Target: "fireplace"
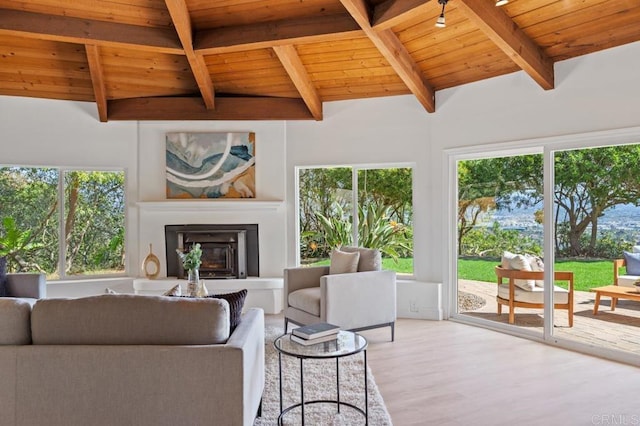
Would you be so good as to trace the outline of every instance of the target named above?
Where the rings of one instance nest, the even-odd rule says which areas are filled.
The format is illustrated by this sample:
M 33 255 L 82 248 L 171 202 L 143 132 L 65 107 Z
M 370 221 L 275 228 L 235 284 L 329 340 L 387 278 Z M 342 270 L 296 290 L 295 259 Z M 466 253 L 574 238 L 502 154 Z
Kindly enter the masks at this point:
M 227 225 L 209 224 L 199 225 L 165 225 L 165 237 L 167 272 L 167 276 L 174 276 L 180 278 L 186 278 L 186 272 L 178 258 L 176 249 L 187 253 L 194 244 L 200 243 L 202 251 L 200 277 L 210 279 L 243 279 L 249 276 L 259 277 L 258 232 L 258 224 Z

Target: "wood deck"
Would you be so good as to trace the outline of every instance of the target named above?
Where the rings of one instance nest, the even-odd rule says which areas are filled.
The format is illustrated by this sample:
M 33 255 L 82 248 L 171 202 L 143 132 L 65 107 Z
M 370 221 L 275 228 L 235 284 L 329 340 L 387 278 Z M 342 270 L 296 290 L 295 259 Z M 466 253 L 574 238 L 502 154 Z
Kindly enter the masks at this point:
M 574 298 L 574 326 L 569 329 L 566 311 L 560 310 L 555 311 L 554 335 L 568 339 L 579 341 L 591 345 L 618 350 L 640 355 L 640 302 L 631 300 L 618 300 L 615 311 L 610 311 L 611 299 L 605 296 L 601 297 L 599 314 L 594 315 L 595 293 L 576 291 Z M 463 312 L 467 315 L 500 322 L 507 323 L 508 317 L 503 310 L 503 315 L 497 315 L 496 292 L 496 283 L 459 280 L 459 290 L 482 297 L 487 303 L 479 309 Z M 538 329 L 542 334 L 543 326 L 543 313 L 541 309 L 532 309 L 516 308 L 515 322 L 516 326 Z

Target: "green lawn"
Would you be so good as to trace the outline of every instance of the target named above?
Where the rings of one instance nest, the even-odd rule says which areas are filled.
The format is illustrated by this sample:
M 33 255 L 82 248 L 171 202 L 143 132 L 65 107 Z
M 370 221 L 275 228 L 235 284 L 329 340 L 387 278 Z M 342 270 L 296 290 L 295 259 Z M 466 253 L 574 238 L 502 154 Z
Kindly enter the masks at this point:
M 571 260 L 556 260 L 555 267 L 555 271 L 570 271 L 574 272 L 574 287 L 576 291 L 587 291 L 591 288 L 600 286 L 613 284 L 613 264 L 611 260 L 583 260 L 579 261 Z M 499 260 L 495 259 L 484 259 L 477 258 L 473 259 L 458 259 L 458 272 L 459 278 L 479 281 L 496 282 L 496 276 L 494 270 L 495 266 L 499 264 Z
M 383 258 L 383 269 L 388 270 L 394 270 L 398 273 L 407 274 L 413 274 L 413 259 L 409 258 L 399 258 L 397 264 L 393 259 L 387 258 Z M 325 260 L 321 261 L 310 264 L 309 266 L 325 266 L 330 264 L 330 259 Z

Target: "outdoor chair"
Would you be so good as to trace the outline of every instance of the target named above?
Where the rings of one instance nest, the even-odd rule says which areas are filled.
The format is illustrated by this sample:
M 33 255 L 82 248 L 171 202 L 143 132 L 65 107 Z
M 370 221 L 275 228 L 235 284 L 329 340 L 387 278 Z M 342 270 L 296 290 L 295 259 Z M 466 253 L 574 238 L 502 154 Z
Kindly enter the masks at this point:
M 497 277 L 498 293 L 496 298 L 497 302 L 497 313 L 501 316 L 503 304 L 509 307 L 509 324 L 514 324 L 515 320 L 514 308 L 544 308 L 544 292 L 543 287 L 533 286 L 531 290 L 526 290 L 516 285 L 516 280 L 532 280 L 539 281 L 544 280 L 544 271 L 527 271 L 511 269 L 505 269 L 500 266 L 495 266 L 495 272 Z M 554 276 L 555 281 L 568 281 L 568 290 L 554 284 L 554 309 L 567 309 L 569 327 L 573 326 L 574 277 L 572 272 L 555 271 Z M 508 283 L 504 284 L 504 279 L 508 279 Z
M 396 271 L 381 270 L 381 253 L 377 250 L 342 246 L 341 250 L 360 253 L 357 272 L 330 274 L 330 266 L 288 268 L 284 270 L 284 328 L 286 334 L 289 322 L 299 325 L 307 325 L 320 322 L 327 322 L 338 326 L 344 330 L 356 331 L 387 326 L 391 327 L 391 341 L 394 341 L 394 328 L 396 317 Z

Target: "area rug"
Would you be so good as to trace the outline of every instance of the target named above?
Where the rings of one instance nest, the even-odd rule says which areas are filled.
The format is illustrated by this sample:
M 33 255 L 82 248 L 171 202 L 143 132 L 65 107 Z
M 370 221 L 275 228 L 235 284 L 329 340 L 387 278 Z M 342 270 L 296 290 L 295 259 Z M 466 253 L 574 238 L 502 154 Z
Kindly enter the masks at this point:
M 273 341 L 284 332 L 282 328 L 267 326 L 265 332 L 265 386 L 262 416 L 256 419 L 254 426 L 270 426 L 277 425 L 277 419 L 280 413 L 278 359 L 277 353 L 273 346 Z M 304 360 L 305 400 L 328 399 L 336 399 L 335 359 L 329 360 Z M 340 400 L 364 408 L 363 354 L 340 358 Z M 305 406 L 305 425 L 365 425 L 364 415 L 344 405 L 338 415 L 335 404 L 313 404 Z M 299 359 L 283 355 L 282 359 L 283 381 L 283 408 L 299 402 L 300 393 L 299 372 Z M 367 367 L 368 391 L 368 405 L 369 425 L 382 426 L 391 426 L 392 422 L 368 365 Z M 285 415 L 283 425 L 302 425 L 300 409 L 296 408 Z

